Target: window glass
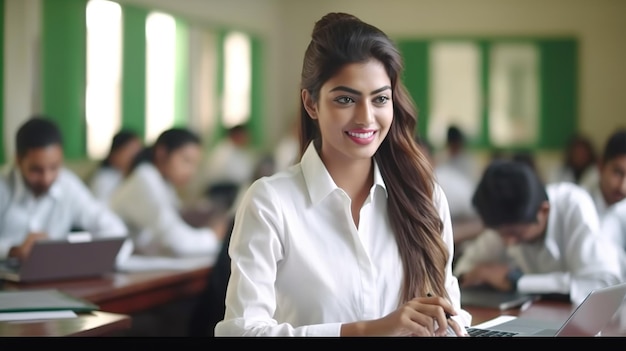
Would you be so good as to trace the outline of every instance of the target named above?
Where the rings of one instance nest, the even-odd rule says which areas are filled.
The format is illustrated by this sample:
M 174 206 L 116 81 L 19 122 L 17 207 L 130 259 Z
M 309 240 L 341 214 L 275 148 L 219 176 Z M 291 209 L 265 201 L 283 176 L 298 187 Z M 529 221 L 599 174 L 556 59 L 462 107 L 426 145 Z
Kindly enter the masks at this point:
M 223 113 L 223 124 L 226 129 L 238 124 L 244 123 L 249 119 L 250 115 L 251 85 L 251 44 L 248 36 L 239 32 L 231 32 L 226 37 L 224 43 L 224 54 L 225 58 L 224 67 L 225 73 L 224 86 Z
M 105 157 L 108 151 L 113 134 L 119 129 L 121 122 L 120 103 L 121 69 L 121 49 L 122 17 L 120 5 L 112 1 L 98 0 L 91 0 L 87 3 L 86 12 L 87 38 L 87 56 L 86 109 L 87 133 L 87 151 L 90 159 L 100 159 Z

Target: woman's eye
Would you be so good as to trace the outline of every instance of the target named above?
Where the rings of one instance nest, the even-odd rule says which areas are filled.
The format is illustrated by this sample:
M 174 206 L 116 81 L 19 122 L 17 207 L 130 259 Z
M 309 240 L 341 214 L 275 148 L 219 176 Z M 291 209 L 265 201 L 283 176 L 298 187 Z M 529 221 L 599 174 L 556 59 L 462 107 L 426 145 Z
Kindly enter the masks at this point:
M 375 99 L 376 104 L 377 103 L 380 104 L 384 104 L 389 101 L 389 97 L 385 96 L 380 96 Z
M 347 96 L 343 96 L 338 98 L 334 101 L 340 102 L 338 103 L 344 104 L 353 103 L 354 101 L 355 100 Z

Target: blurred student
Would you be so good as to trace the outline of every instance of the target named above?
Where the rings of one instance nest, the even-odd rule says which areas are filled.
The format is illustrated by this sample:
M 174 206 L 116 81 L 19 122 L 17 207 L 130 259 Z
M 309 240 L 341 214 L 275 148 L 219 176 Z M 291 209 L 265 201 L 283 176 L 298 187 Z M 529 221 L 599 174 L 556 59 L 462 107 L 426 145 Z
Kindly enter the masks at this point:
M 16 134 L 16 162 L 6 173 L 0 175 L 0 259 L 11 257 L 22 259 L 28 256 L 35 241 L 45 239 L 64 239 L 73 231 L 87 231 L 96 237 L 113 236 L 127 236 L 127 229 L 122 220 L 94 197 L 81 179 L 65 167 L 61 132 L 55 124 L 45 116 L 34 116 L 21 125 Z
M 597 182 L 599 175 L 597 165 L 597 156 L 591 140 L 587 137 L 581 134 L 575 134 L 570 139 L 567 144 L 563 154 L 564 158 L 563 163 L 549 172 L 547 179 L 549 183 L 556 182 L 571 182 L 579 185 L 592 184 Z
M 253 173 L 259 157 L 252 147 L 248 126 L 244 124 L 239 124 L 228 129 L 226 137 L 219 142 L 213 149 L 205 153 L 196 179 L 192 183 L 197 193 L 206 195 L 212 203 L 225 209 L 230 209 L 234 204 L 238 193 L 241 188 L 248 185 L 253 180 Z
M 227 224 L 220 216 L 213 223 L 209 217 L 203 227 L 194 227 L 187 223 L 181 215 L 182 205 L 177 190 L 187 184 L 196 171 L 201 155 L 201 142 L 198 136 L 186 128 L 172 128 L 161 133 L 152 146 L 146 148 L 138 154 L 129 175 L 115 191 L 111 197 L 109 205 L 122 218 L 129 228 L 130 234 L 134 241 L 136 254 L 150 256 L 185 257 L 209 257 L 213 259 L 220 250 Z
M 566 182 L 544 185 L 534 170 L 527 163 L 511 160 L 494 160 L 486 169 L 473 197 L 473 203 L 485 224 L 490 230 L 486 231 L 467 247 L 453 270 L 463 286 L 487 285 L 499 290 L 507 291 L 516 290 L 523 293 L 546 294 L 560 294 L 568 297 L 572 303 L 579 304 L 591 290 L 615 284 L 621 280 L 620 255 L 617 249 L 606 240 L 601 240 L 598 217 L 592 199 L 584 189 L 572 183 Z
M 109 152 L 105 159 L 102 160 L 89 179 L 89 185 L 91 190 L 95 197 L 106 203 L 115 189 L 129 172 L 135 157 L 143 148 L 143 143 L 138 134 L 130 130 L 121 130 L 113 136 Z
M 606 143 L 598 166 L 599 172 L 599 181 L 588 185 L 587 188 L 593 199 L 601 222 L 602 231 L 602 235 L 615 242 L 624 254 L 624 268 L 626 274 L 626 130 L 618 130 L 611 135 Z
M 456 335 L 466 335 L 463 327 L 469 325 L 471 316 L 461 308 L 458 282 L 451 272 L 453 241 L 446 198 L 435 182 L 429 162 L 413 140 L 416 117 L 415 108 L 402 83 L 402 60 L 399 52 L 387 35 L 375 27 L 345 13 L 329 13 L 316 22 L 304 59 L 301 87 L 301 158 L 299 163 L 285 171 L 256 180 L 249 188 L 237 210 L 229 248 L 232 269 L 227 288 L 224 319 L 215 326 L 215 336 L 352 336 L 365 335 L 388 336 L 445 336 L 449 325 Z
M 592 197 L 594 201 L 600 219 L 602 219 L 609 208 L 618 203 L 623 202 L 626 197 L 626 130 L 620 130 L 613 133 L 606 142 L 601 158 L 597 166 L 599 176 L 598 181 L 584 185 Z
M 290 123 L 289 127 L 276 145 L 273 151 L 273 155 L 276 171 L 282 171 L 297 163 L 299 156 L 299 127 L 298 120 L 296 119 Z
M 467 142 L 466 137 L 461 128 L 455 125 L 451 125 L 447 128 L 445 149 L 442 155 L 437 158 L 436 161 L 435 167 L 440 168 L 442 167 L 454 170 L 466 178 L 472 183 L 476 183 L 480 173 L 477 159 L 472 155 L 467 146 Z

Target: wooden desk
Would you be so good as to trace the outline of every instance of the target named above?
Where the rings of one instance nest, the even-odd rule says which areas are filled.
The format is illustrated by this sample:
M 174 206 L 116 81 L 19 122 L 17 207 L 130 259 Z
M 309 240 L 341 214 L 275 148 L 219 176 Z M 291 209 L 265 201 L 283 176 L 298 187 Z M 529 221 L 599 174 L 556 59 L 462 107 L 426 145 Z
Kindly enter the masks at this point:
M 62 336 L 80 336 L 84 337 L 93 336 L 109 336 L 130 329 L 131 325 L 131 319 L 129 316 L 99 311 L 94 311 L 96 312 L 79 314 L 76 318 L 24 321 L 0 322 L 0 337 L 37 337 L 41 336 L 45 337 Z
M 2 289 L 9 290 L 18 290 L 52 288 L 56 288 L 76 297 L 85 299 L 98 305 L 102 311 L 124 314 L 130 314 L 147 310 L 175 300 L 191 297 L 201 292 L 205 285 L 211 267 L 202 267 L 186 271 L 166 271 L 127 273 L 116 273 L 104 278 L 31 284 L 22 284 L 6 283 Z

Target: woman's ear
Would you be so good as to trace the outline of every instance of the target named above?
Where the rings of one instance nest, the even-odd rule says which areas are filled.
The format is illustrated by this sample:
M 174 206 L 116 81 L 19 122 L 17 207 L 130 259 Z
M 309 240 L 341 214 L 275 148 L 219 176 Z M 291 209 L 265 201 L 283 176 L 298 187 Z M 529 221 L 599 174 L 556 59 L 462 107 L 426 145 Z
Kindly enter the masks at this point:
M 303 105 L 309 116 L 313 119 L 317 119 L 317 106 L 308 90 L 304 89 L 303 88 L 301 92 L 301 96 L 303 103 Z

